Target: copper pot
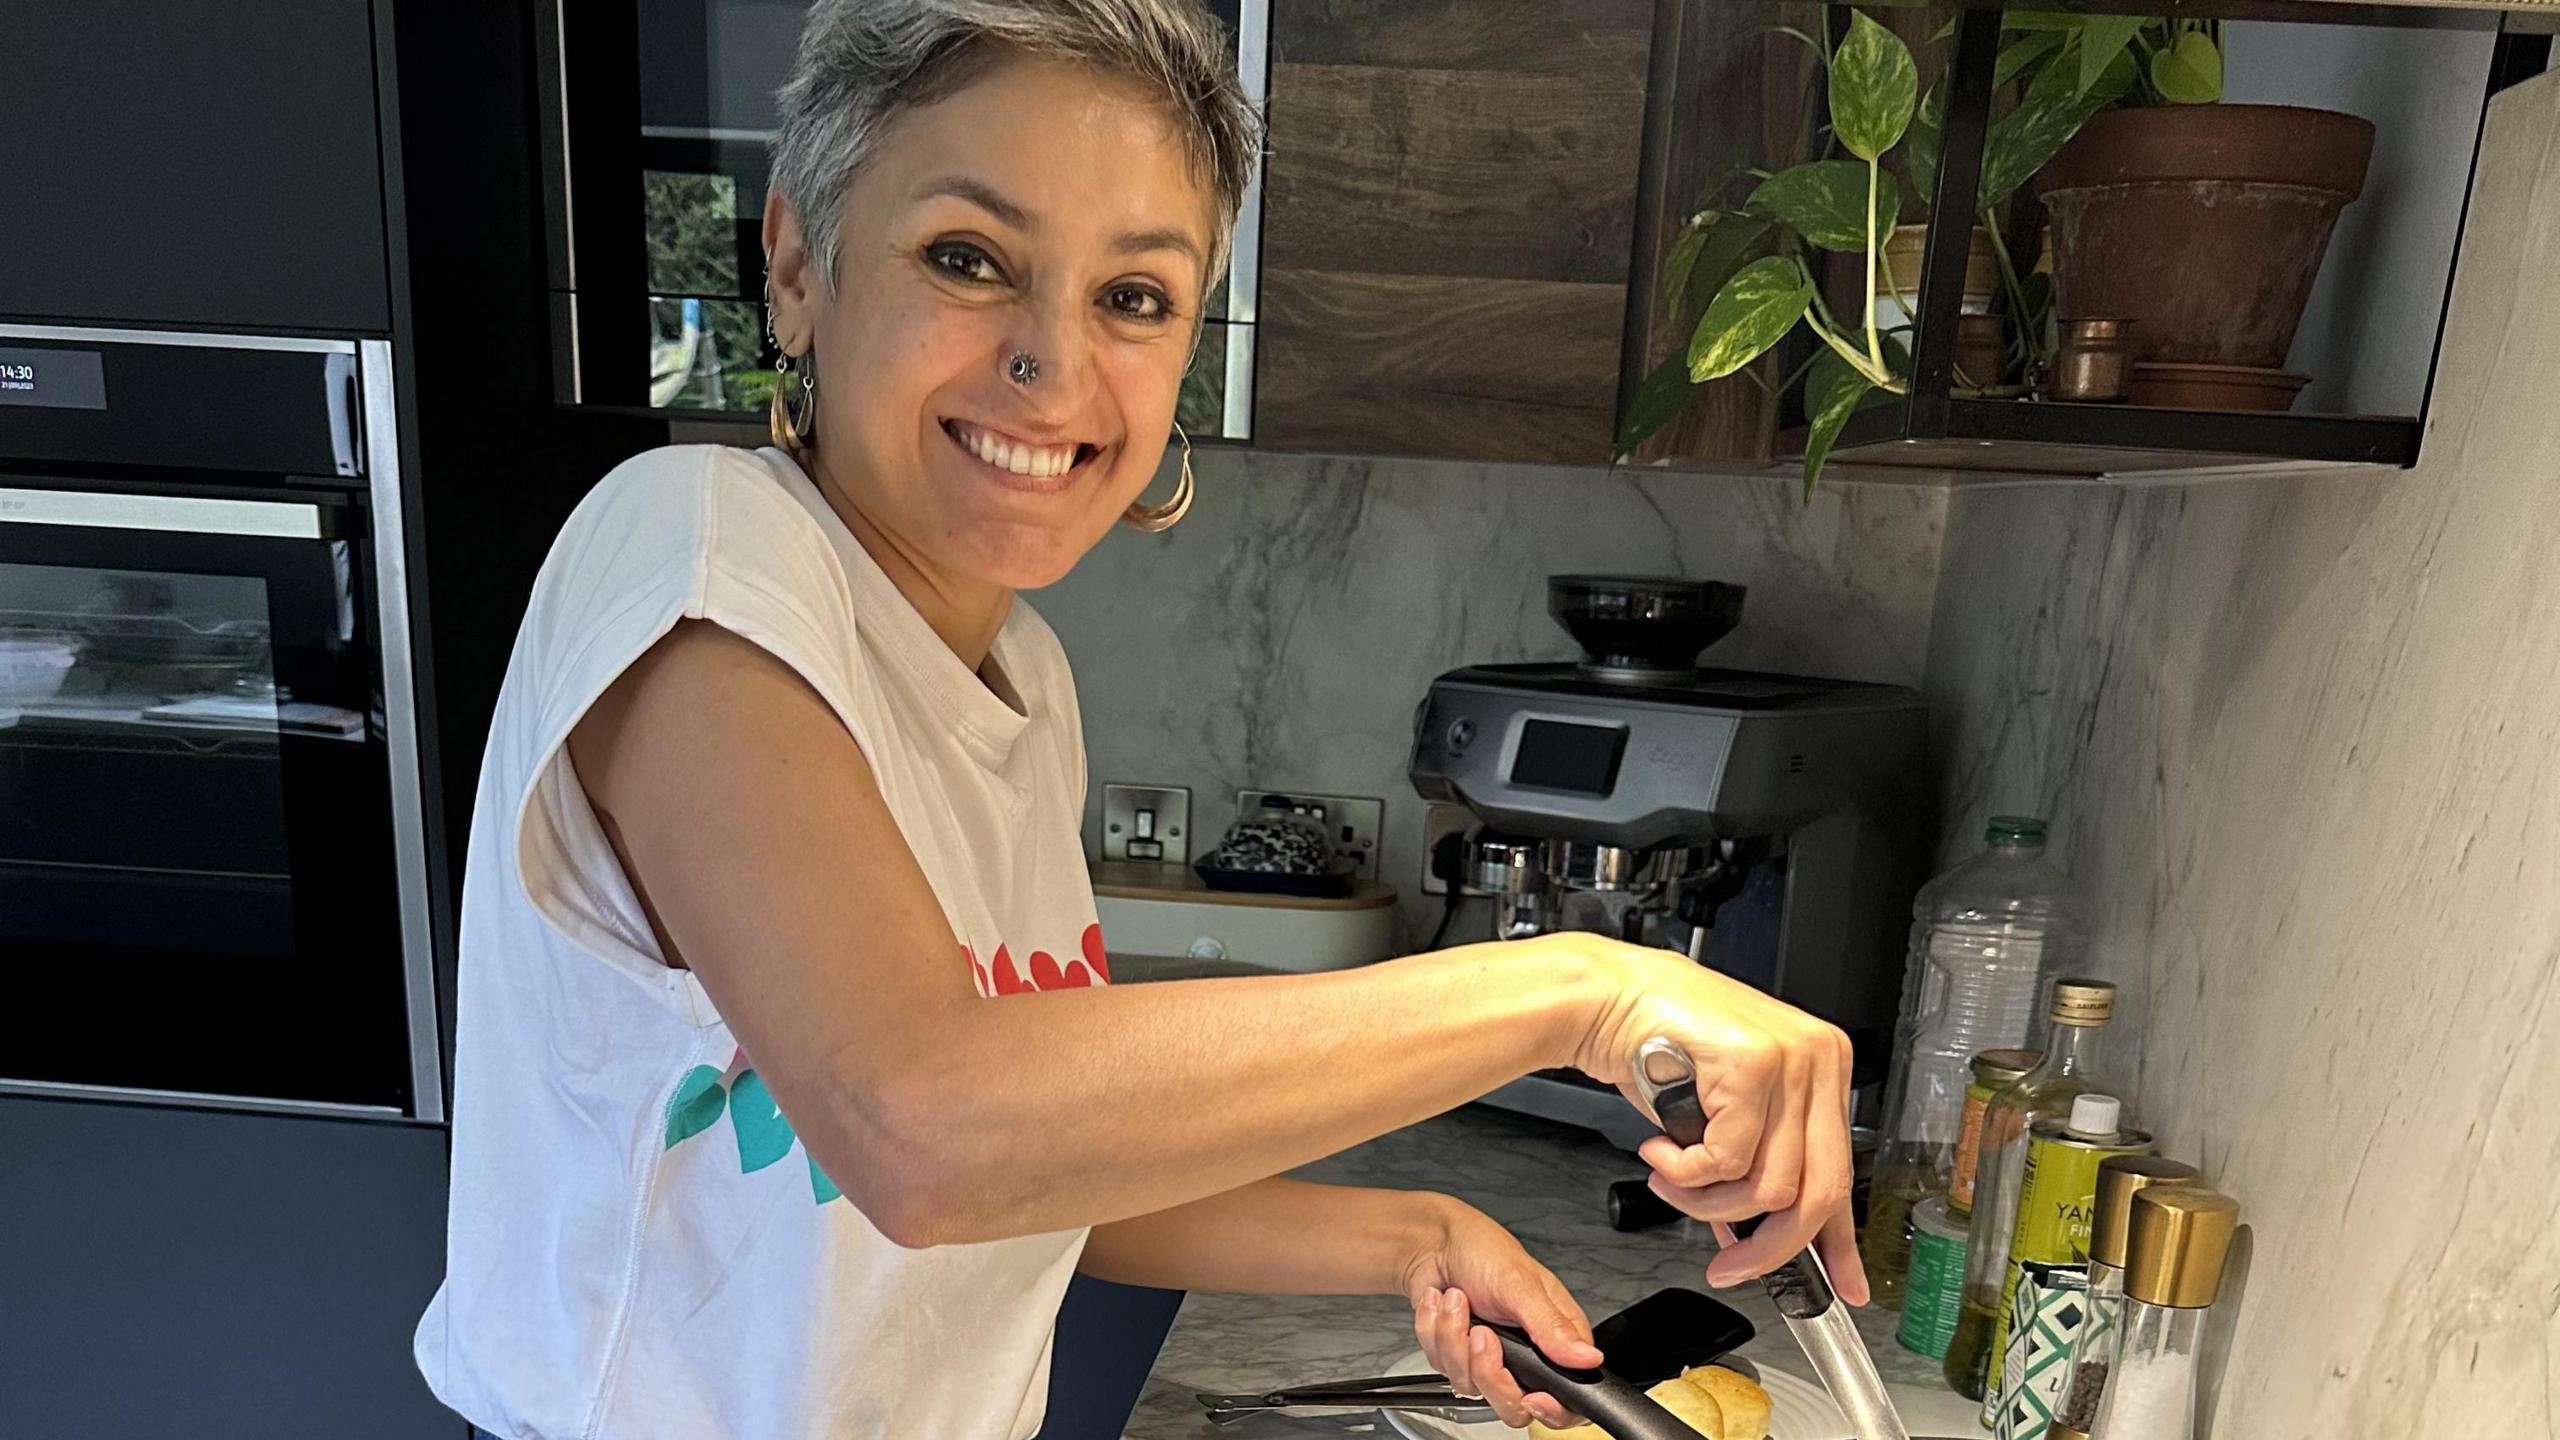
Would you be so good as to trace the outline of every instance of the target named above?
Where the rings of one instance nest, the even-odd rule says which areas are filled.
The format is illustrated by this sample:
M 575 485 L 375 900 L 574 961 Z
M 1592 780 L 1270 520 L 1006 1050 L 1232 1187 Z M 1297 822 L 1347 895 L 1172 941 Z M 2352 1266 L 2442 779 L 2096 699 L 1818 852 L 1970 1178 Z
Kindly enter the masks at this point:
M 1954 382 L 1959 388 L 1986 389 L 1998 384 L 2006 367 L 2007 355 L 2002 316 L 1994 314 L 1960 314 L 1955 358 L 1958 372 Z
M 2126 335 L 2130 320 L 2091 317 L 2058 321 L 2058 348 L 2043 388 L 2047 399 L 2076 402 L 2117 402 L 2128 398 L 2131 378 L 2130 357 Z

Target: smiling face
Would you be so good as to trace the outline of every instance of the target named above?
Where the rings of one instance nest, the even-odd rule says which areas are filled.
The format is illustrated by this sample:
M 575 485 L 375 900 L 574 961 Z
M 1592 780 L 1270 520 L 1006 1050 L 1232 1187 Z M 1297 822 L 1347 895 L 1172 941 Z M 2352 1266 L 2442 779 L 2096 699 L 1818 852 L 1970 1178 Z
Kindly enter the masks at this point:
M 1147 485 L 1162 455 L 1209 279 L 1214 199 L 1195 172 L 1162 99 L 1122 76 L 1046 59 L 1002 57 L 944 99 L 898 115 L 846 191 L 835 297 L 818 286 L 795 219 L 777 195 L 766 208 L 776 328 L 786 352 L 815 354 L 819 407 L 810 464 L 876 554 L 881 545 L 935 590 L 1039 588 L 1061 577 Z M 1036 356 L 1037 379 L 1025 386 L 1008 375 L 1015 354 Z

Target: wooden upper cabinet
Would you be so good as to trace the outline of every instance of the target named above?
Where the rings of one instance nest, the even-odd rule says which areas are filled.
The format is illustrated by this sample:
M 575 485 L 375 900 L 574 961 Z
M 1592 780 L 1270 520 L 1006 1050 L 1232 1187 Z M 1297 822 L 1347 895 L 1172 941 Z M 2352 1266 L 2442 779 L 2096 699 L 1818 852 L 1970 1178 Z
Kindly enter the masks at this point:
M 1598 462 L 1609 457 L 1615 424 L 1654 0 L 1273 0 L 1255 443 L 1273 447 L 1505 460 Z
M 1752 176 L 1816 157 L 1820 150 L 1821 97 L 1820 60 L 1798 36 L 1822 34 L 1826 7 L 1811 0 L 1662 0 L 1649 123 L 1656 140 L 1646 153 L 1639 194 L 1630 285 L 1643 298 L 1630 310 L 1629 385 L 1687 351 L 1708 294 L 1666 295 L 1663 282 L 1669 253 L 1687 218 L 1711 202 L 1730 205 Z M 1810 352 L 1814 342 L 1800 332 L 1746 369 L 1698 388 L 1680 416 L 1637 449 L 1637 460 L 1765 460 L 1774 454 L 1783 415 L 1779 384 Z M 1943 15 L 1933 10 L 1870 8 L 1888 27 L 1906 34 L 1919 49 Z

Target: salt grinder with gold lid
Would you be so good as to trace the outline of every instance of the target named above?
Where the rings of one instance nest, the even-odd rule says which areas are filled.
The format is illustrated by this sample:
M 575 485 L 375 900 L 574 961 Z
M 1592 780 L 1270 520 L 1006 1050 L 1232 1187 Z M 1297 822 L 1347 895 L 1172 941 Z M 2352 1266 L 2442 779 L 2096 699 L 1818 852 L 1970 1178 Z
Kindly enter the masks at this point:
M 2133 1195 L 2128 1228 L 2122 1341 L 2091 1432 L 2092 1440 L 2192 1440 L 2195 1422 L 2197 1344 L 2219 1289 L 2224 1264 L 2238 1224 L 2239 1206 L 2230 1196 L 2200 1186 L 2154 1184 Z
M 2131 1155 L 2106 1159 L 2098 1171 L 2083 1322 L 2073 1341 L 2062 1401 L 2048 1440 L 2088 1440 L 2087 1428 L 2094 1423 L 2109 1373 L 2115 1368 L 2121 1339 L 2132 1203 L 2139 1191 L 2155 1185 L 2203 1185 L 2205 1181 L 2196 1166 L 2159 1156 Z

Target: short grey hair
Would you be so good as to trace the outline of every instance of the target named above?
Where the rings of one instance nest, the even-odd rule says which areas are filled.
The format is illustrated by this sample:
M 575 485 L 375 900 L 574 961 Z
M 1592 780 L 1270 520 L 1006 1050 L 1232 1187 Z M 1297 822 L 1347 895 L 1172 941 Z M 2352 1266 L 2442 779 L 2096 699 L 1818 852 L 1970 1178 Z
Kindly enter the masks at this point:
M 1259 154 L 1261 125 L 1241 88 L 1219 24 L 1194 0 L 817 0 L 808 13 L 792 72 L 778 93 L 780 120 L 772 145 L 772 183 L 795 209 L 825 294 L 834 295 L 840 251 L 838 220 L 848 186 L 899 113 L 951 95 L 1003 52 L 1067 60 L 1122 72 L 1161 93 L 1182 134 L 1194 168 L 1216 196 L 1211 279 L 1223 268 L 1231 229 Z

